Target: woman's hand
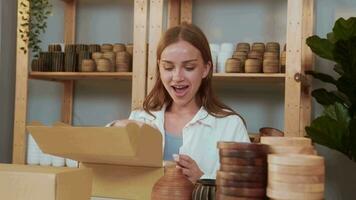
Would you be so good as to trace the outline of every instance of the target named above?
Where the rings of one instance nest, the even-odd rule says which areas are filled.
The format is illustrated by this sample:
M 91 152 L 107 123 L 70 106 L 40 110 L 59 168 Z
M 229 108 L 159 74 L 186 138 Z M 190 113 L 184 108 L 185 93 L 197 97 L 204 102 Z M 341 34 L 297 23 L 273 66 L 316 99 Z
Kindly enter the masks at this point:
M 187 155 L 182 154 L 178 155 L 175 155 L 173 156 L 175 161 L 176 161 L 178 167 L 182 168 L 182 171 L 185 176 L 193 183 L 194 183 L 201 178 L 200 177 L 204 174 L 200 169 L 195 161 L 190 157 Z

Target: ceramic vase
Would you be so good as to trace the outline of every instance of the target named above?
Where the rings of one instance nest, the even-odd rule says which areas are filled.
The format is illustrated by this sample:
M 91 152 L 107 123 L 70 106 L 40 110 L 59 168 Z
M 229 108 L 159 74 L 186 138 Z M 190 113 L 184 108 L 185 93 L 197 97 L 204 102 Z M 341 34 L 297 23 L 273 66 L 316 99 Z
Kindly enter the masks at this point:
M 164 176 L 159 179 L 155 184 L 152 190 L 151 199 L 154 200 L 191 200 L 192 198 L 192 194 L 194 187 L 193 183 L 188 180 L 183 174 L 181 169 L 174 166 L 170 166 L 165 168 L 165 172 Z

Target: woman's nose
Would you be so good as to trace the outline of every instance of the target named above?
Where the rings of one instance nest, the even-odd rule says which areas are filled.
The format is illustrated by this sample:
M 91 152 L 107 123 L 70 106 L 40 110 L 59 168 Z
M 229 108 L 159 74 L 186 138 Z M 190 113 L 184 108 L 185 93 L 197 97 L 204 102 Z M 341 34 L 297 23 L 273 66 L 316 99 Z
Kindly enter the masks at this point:
M 184 80 L 184 77 L 183 70 L 179 69 L 175 69 L 173 72 L 173 78 L 172 76 L 173 81 L 180 81 Z

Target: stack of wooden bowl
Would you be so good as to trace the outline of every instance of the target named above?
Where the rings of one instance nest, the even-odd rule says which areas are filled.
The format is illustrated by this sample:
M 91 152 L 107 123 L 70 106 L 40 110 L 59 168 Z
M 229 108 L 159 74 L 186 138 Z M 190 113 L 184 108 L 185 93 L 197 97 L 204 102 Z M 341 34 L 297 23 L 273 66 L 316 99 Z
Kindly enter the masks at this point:
M 111 68 L 111 64 L 110 60 L 109 60 L 105 58 L 101 58 L 96 60 L 96 66 L 97 64 L 96 68 L 98 72 L 110 72 L 112 67 Z
M 116 61 L 116 53 L 111 51 L 106 51 L 108 52 L 103 52 L 102 56 L 110 61 L 110 71 L 115 71 L 114 68 Z
M 76 52 L 76 45 L 74 44 L 66 44 L 65 47 L 65 52 L 64 71 L 67 72 L 75 72 L 78 64 L 78 56 Z
M 113 52 L 116 52 L 114 53 L 119 52 L 126 51 L 126 47 L 125 44 L 119 43 L 117 43 L 113 45 Z
M 280 47 L 279 43 L 275 42 L 268 42 L 266 45 L 266 52 L 264 53 L 263 68 L 263 72 L 266 73 L 278 73 L 280 70 L 279 61 Z
M 94 72 L 96 68 L 96 64 L 95 64 L 94 60 L 90 59 L 83 59 L 82 62 L 81 67 L 81 71 L 84 72 Z
M 285 73 L 286 69 L 286 50 L 284 50 L 281 54 L 280 62 L 281 64 L 281 73 Z
M 245 61 L 245 69 L 244 67 L 245 73 L 258 73 L 262 72 L 262 61 L 261 59 L 249 58 Z
M 226 61 L 225 66 L 225 72 L 228 73 L 242 73 L 243 71 L 242 63 L 239 59 L 235 58 L 230 58 Z
M 124 51 L 121 51 L 116 53 L 116 71 L 119 72 L 127 72 L 131 71 L 131 60 L 132 60 L 131 56 L 128 52 Z
M 127 44 L 126 46 L 126 50 L 131 56 L 132 58 L 133 54 L 133 44 Z
M 114 45 L 110 44 L 105 43 L 107 44 L 102 44 L 101 47 L 101 52 L 112 52 L 113 50 L 113 46 Z
M 91 53 L 88 51 L 80 51 L 78 54 L 78 63 L 80 68 L 77 70 L 75 71 L 82 71 L 82 65 L 83 65 L 82 61 L 85 60 L 90 59 L 91 57 Z
M 280 154 L 270 154 L 268 157 L 268 179 L 267 196 L 272 199 L 301 199 L 320 200 L 324 199 L 324 190 L 325 172 L 324 159 L 319 156 L 308 155 Z
M 270 145 L 270 153 L 273 154 L 306 154 L 315 155 L 316 153 L 311 141 L 309 138 L 299 137 L 261 137 L 261 143 L 264 144 Z
M 248 43 L 238 43 L 236 46 L 235 52 L 233 53 L 232 58 L 237 59 L 241 62 L 240 63 L 241 70 L 238 70 L 238 72 L 244 72 L 245 70 L 244 71 L 245 66 L 245 62 L 247 59 L 248 52 L 250 51 L 250 44 Z M 225 71 L 229 73 L 234 71 L 232 71 L 230 70 L 225 68 Z
M 51 59 L 52 57 L 51 62 L 51 71 L 56 72 L 60 72 L 64 71 L 64 64 L 65 54 L 62 52 L 52 52 Z
M 265 51 L 265 44 L 260 42 L 256 42 L 252 44 L 252 45 L 251 51 L 257 51 L 263 54 Z
M 51 71 L 52 68 L 51 63 L 52 65 L 51 59 L 52 61 L 52 53 L 50 52 L 40 52 L 39 59 L 41 63 L 42 61 L 43 65 L 41 68 L 42 70 L 40 71 Z
M 59 44 L 52 44 L 48 45 L 48 52 L 61 52 L 62 50 L 61 49 L 61 45 Z
M 96 44 L 90 44 L 88 47 L 88 51 L 92 54 L 95 52 L 100 52 L 101 48 L 100 45 Z
M 88 52 L 89 46 L 85 44 L 77 44 L 75 45 L 76 47 L 76 53 L 84 52 Z
M 220 161 L 220 169 L 217 173 L 216 183 L 217 187 L 217 199 L 225 200 L 232 199 L 261 199 L 261 200 L 265 199 L 266 194 L 267 174 L 267 155 L 269 151 L 268 145 L 260 144 L 229 142 L 218 142 Z
M 31 67 L 32 71 L 44 71 L 44 65 L 43 60 L 39 59 L 33 59 L 31 63 Z

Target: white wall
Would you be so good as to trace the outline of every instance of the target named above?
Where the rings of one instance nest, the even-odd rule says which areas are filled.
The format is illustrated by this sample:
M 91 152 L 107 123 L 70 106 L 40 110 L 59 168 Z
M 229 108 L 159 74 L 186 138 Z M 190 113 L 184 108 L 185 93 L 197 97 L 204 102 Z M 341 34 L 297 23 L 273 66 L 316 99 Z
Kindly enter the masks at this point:
M 194 0 L 194 7 L 193 22 L 201 27 L 211 42 L 264 41 L 278 41 L 284 44 L 286 32 L 286 0 Z M 284 85 L 254 83 L 250 84 L 234 82 L 223 83 L 215 83 L 219 97 L 226 103 L 241 113 L 247 121 L 249 132 L 258 132 L 259 127 L 270 126 L 282 129 L 284 122 L 283 118 L 284 112 L 283 104 L 284 98 Z M 132 42 L 132 15 L 127 8 L 133 9 L 133 0 L 100 0 L 79 0 L 77 41 L 85 43 L 122 42 Z M 130 93 L 131 84 L 127 81 L 116 81 L 83 81 L 77 82 L 75 90 L 74 117 L 74 125 L 103 125 L 113 119 L 128 117 L 130 108 L 131 92 Z M 335 151 L 320 147 L 319 152 L 326 157 L 327 174 L 326 185 L 326 199 L 341 200 L 355 200 L 356 193 L 354 187 L 356 180 L 356 165 Z M 60 99 L 62 92 L 62 86 L 55 83 L 39 81 L 30 81 L 28 120 L 38 120 L 49 123 L 59 120 L 60 106 Z M 356 16 L 356 0 L 316 0 L 316 34 L 323 36 L 330 31 L 335 20 L 341 16 Z M 50 43 L 63 41 L 63 2 L 52 0 L 54 7 L 53 15 L 49 20 L 48 32 L 43 36 L 43 47 Z M 332 64 L 317 58 L 316 65 L 318 70 L 329 72 Z M 313 115 L 317 116 L 321 111 L 320 105 L 314 104 Z M 314 87 L 326 86 L 315 81 Z

